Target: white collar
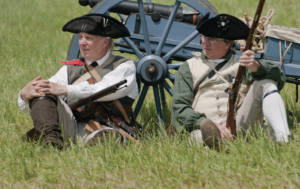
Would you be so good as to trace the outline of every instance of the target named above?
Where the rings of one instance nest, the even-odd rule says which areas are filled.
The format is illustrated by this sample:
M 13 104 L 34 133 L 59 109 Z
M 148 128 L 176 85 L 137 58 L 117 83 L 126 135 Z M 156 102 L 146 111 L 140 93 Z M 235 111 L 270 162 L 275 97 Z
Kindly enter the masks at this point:
M 99 66 L 103 64 L 108 58 L 111 52 L 110 48 L 109 50 L 108 48 L 106 55 L 100 59 L 95 62 L 97 62 Z M 90 61 L 86 60 L 86 62 L 89 66 L 90 65 L 93 63 Z
M 211 62 L 217 63 L 217 64 L 221 63 L 226 59 L 206 59 L 209 60 Z

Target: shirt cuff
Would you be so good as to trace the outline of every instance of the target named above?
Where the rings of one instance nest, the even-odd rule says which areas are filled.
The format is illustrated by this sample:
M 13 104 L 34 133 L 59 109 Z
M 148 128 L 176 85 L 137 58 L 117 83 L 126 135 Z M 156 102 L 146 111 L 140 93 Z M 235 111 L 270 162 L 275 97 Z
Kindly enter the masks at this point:
M 30 114 L 29 103 L 23 100 L 21 96 L 21 92 L 19 92 L 18 97 L 18 103 L 20 110 L 29 115 Z
M 20 90 L 18 97 L 18 103 L 21 104 L 25 104 L 25 103 L 29 104 L 27 100 L 26 101 L 22 98 L 21 93 L 21 92 Z
M 264 63 L 264 61 L 256 60 L 261 66 L 259 70 L 256 72 L 251 72 L 253 76 L 263 76 L 267 74 L 267 72 L 265 68 L 266 67 Z
M 67 94 L 68 96 L 67 97 L 69 102 L 73 100 L 74 99 L 78 98 L 76 95 L 76 90 L 77 86 L 75 85 L 66 85 L 67 89 Z

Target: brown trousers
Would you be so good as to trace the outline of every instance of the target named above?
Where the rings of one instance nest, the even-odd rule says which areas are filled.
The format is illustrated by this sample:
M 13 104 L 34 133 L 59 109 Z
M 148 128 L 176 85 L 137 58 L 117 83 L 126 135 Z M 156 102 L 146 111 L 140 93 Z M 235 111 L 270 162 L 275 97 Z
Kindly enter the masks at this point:
M 69 107 L 66 103 L 56 96 L 52 95 L 47 95 L 47 98 L 33 100 L 30 102 L 31 110 L 31 116 L 34 124 L 34 128 L 28 131 L 23 138 L 23 139 L 27 138 L 30 141 L 36 141 L 40 139 L 46 143 L 50 143 L 56 145 L 63 146 L 64 141 L 68 141 L 71 139 L 75 139 L 79 136 L 82 136 L 84 133 L 84 128 L 87 123 L 77 123 L 73 114 Z

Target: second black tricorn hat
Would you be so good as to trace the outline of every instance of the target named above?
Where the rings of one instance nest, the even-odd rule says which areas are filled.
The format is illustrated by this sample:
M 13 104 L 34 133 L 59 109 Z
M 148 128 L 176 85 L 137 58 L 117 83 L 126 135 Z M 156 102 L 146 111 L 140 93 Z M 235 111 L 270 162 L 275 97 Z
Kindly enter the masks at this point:
M 239 19 L 233 16 L 226 14 L 220 14 L 212 18 L 208 18 L 209 15 L 205 15 L 204 19 L 200 20 L 196 28 L 199 32 L 199 33 L 208 37 L 222 38 L 230 40 L 232 40 L 247 39 L 250 31 L 250 28 L 244 23 Z
M 115 38 L 126 37 L 130 36 L 130 33 L 126 27 L 121 23 L 117 20 L 109 16 L 103 14 L 99 14 L 93 13 L 94 14 L 89 14 L 76 18 L 73 19 L 68 22 L 63 26 L 62 30 L 65 31 L 73 33 L 78 33 L 82 32 L 94 35 L 97 35 L 107 37 Z

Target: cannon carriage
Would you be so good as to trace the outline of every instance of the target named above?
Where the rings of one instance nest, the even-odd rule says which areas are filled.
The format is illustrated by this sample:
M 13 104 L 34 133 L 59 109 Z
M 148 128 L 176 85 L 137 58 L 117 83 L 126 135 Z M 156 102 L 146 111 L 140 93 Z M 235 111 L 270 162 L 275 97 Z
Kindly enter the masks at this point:
M 165 90 L 172 96 L 173 92 L 172 88 L 167 81 L 174 83 L 175 77 L 170 70 L 178 70 L 182 63 L 193 56 L 190 52 L 202 52 L 202 47 L 199 42 L 200 40 L 198 31 L 195 28 L 196 23 L 202 18 L 202 16 L 209 12 L 211 17 L 220 13 L 206 0 L 176 0 L 173 6 L 163 5 L 151 3 L 151 0 L 147 0 L 146 3 L 141 0 L 134 1 L 120 0 L 79 0 L 79 3 L 84 6 L 88 5 L 92 7 L 90 13 L 98 13 L 105 14 L 116 13 L 120 16 L 120 21 L 124 23 L 130 32 L 132 36 L 119 39 L 115 44 L 120 52 L 135 54 L 137 58 L 134 62 L 137 68 L 137 74 L 140 90 L 140 95 L 134 110 L 134 115 L 137 117 L 149 89 L 152 85 L 158 117 L 159 126 L 163 125 L 162 110 L 166 105 Z M 298 79 L 300 76 L 300 45 L 294 44 L 293 48 L 290 48 L 291 41 L 286 41 L 274 38 L 273 36 L 265 37 L 263 53 L 256 54 L 256 59 L 263 59 L 272 60 L 280 66 L 282 61 L 282 69 L 287 77 L 287 82 L 293 83 L 297 85 L 300 83 Z M 78 35 L 74 35 L 69 48 L 67 59 L 70 60 L 77 59 L 80 55 L 78 43 Z M 237 54 L 241 54 L 240 47 L 236 43 Z M 283 53 L 286 56 L 282 57 Z

